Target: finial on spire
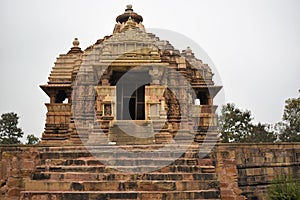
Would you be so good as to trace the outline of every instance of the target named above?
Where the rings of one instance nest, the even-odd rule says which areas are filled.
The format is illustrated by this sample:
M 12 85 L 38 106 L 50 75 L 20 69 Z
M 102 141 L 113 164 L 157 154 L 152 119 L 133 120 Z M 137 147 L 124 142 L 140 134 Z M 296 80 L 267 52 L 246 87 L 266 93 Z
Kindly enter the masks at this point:
M 129 3 L 126 7 L 125 11 L 133 11 L 131 3 L 130 5 Z
M 132 9 L 132 5 L 130 4 L 126 6 L 128 10 L 129 9 Z
M 123 23 L 127 21 L 130 16 L 135 22 L 139 23 L 143 21 L 143 20 L 142 16 L 138 15 L 137 13 L 133 12 L 132 5 L 130 4 L 128 5 L 127 5 L 124 13 L 120 15 L 116 18 L 116 22 L 118 23 L 118 22 L 122 24 Z
M 188 45 L 185 51 L 187 52 L 185 53 L 192 53 L 192 50 Z
M 73 42 L 73 46 L 76 47 L 78 47 L 80 43 L 79 42 L 78 38 L 75 38 Z
M 184 56 L 188 56 L 188 57 L 192 56 L 193 58 L 194 54 L 191 48 L 189 47 L 191 46 L 187 46 L 187 48 L 181 51 L 183 52 L 181 54 Z

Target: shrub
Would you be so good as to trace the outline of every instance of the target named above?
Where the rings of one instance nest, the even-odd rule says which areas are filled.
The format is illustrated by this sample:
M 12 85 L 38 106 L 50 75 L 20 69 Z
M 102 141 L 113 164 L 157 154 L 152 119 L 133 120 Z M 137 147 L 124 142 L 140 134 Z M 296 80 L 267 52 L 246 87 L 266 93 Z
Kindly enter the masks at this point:
M 271 185 L 268 190 L 268 193 L 269 199 L 274 200 L 300 200 L 300 184 L 299 180 L 296 180 L 288 176 L 283 175 L 276 178 Z

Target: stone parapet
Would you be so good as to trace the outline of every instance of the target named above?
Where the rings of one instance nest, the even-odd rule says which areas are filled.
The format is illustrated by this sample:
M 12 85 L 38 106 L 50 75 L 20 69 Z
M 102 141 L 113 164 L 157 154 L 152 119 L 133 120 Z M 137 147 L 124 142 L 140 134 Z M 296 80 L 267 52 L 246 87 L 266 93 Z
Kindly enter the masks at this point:
M 241 198 L 240 195 L 244 195 L 249 199 L 267 199 L 267 191 L 269 186 L 276 177 L 282 175 L 288 175 L 297 179 L 300 177 L 300 143 L 269 143 L 235 144 L 229 143 L 231 144 L 217 144 L 216 151 L 217 157 L 217 173 L 219 178 L 221 189 L 221 197 L 225 199 L 231 199 L 232 195 L 238 195 L 237 199 Z

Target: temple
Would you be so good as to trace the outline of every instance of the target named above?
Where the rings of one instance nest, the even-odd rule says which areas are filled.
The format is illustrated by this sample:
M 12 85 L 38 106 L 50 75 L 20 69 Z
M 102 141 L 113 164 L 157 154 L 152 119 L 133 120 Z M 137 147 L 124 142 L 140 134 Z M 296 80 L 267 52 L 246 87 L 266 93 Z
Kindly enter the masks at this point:
M 45 127 L 40 145 L 13 145 L 0 147 L 0 199 L 7 200 L 163 200 L 217 199 L 228 200 L 251 200 L 266 199 L 269 187 L 273 184 L 276 177 L 284 175 L 300 179 L 300 143 L 268 143 L 232 144 L 218 143 L 216 107 L 213 100 L 222 87 L 214 84 L 212 69 L 197 58 L 189 47 L 181 51 L 177 50 L 167 41 L 161 40 L 152 33 L 148 33 L 142 23 L 143 17 L 134 12 L 129 4 L 124 13 L 118 16 L 112 35 L 103 37 L 84 50 L 80 48 L 79 40 L 75 38 L 71 49 L 58 57 L 50 74 L 47 84 L 40 86 L 49 97 Z
M 47 116 L 45 128 L 42 138 L 42 144 L 90 144 L 143 145 L 167 143 L 175 139 L 201 143 L 208 135 L 216 141 L 216 117 L 215 113 L 216 107 L 213 103 L 213 99 L 222 86 L 215 86 L 213 80 L 213 74 L 210 67 L 195 57 L 193 51 L 188 47 L 180 52 L 167 41 L 161 40 L 152 33 L 147 33 L 142 23 L 144 18 L 133 11 L 132 6 L 128 5 L 124 13 L 116 17 L 116 23 L 112 35 L 106 36 L 84 50 L 80 49 L 78 38 L 74 39 L 73 46 L 67 54 L 63 54 L 58 57 L 52 70 L 47 84 L 40 86 L 50 99 L 50 103 L 46 103 L 47 109 Z
M 78 38 L 74 39 L 73 46 L 67 53 L 59 56 L 50 74 L 47 84 L 40 86 L 49 97 L 50 101 L 46 103 L 47 111 L 45 128 L 40 145 L 48 147 L 39 150 L 39 160 L 30 179 L 25 182 L 25 191 L 20 192 L 22 200 L 44 199 L 171 199 L 220 199 L 219 183 L 217 179 L 214 159 L 211 152 L 218 140 L 216 110 L 213 99 L 222 87 L 214 85 L 212 69 L 197 58 L 189 47 L 181 51 L 174 48 L 168 41 L 159 39 L 156 35 L 147 32 L 142 23 L 144 18 L 133 11 L 132 6 L 128 5 L 124 13 L 118 16 L 112 35 L 106 36 L 82 51 Z

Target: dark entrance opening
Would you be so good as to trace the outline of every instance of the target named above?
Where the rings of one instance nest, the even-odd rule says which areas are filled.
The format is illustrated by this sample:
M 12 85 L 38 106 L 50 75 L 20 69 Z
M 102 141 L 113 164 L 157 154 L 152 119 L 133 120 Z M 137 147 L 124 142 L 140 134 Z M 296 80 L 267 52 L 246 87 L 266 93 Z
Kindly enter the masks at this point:
M 149 85 L 150 79 L 148 72 L 130 72 L 129 73 L 123 72 L 114 72 L 112 77 L 115 83 L 113 84 L 117 86 L 117 120 L 145 120 L 145 85 Z

